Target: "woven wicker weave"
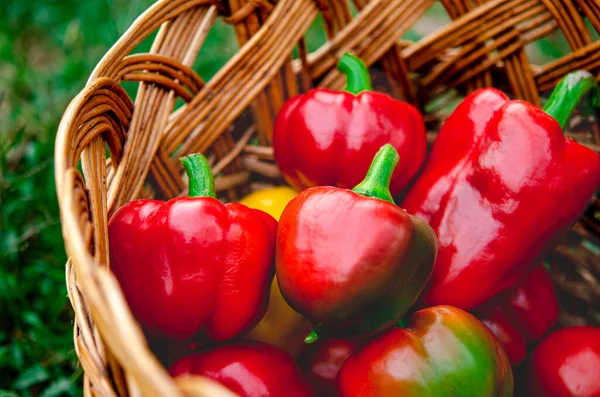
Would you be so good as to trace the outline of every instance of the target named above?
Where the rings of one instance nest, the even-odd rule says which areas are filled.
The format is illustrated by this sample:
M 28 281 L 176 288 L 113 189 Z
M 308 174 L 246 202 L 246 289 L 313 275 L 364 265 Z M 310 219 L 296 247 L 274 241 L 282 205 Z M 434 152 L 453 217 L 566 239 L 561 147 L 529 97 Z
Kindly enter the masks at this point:
M 160 0 L 139 18 L 98 64 L 83 91 L 70 103 L 60 125 L 56 142 L 56 182 L 66 248 L 70 258 L 66 268 L 68 293 L 75 312 L 74 342 L 84 373 L 84 395 L 119 396 L 231 396 L 222 386 L 201 377 L 175 382 L 150 351 L 142 332 L 132 315 L 109 268 L 107 221 L 116 208 L 137 197 L 170 198 L 187 190 L 178 157 L 195 151 L 206 153 L 215 169 L 217 191 L 224 200 L 235 200 L 251 190 L 282 181 L 269 144 L 274 116 L 286 99 L 315 86 L 341 88 L 345 80 L 334 68 L 342 52 L 353 52 L 375 69 L 385 71 L 385 85 L 394 96 L 414 103 L 424 111 L 433 140 L 441 117 L 433 100 L 462 95 L 479 87 L 496 86 L 513 96 L 539 105 L 544 95 L 565 74 L 577 68 L 600 74 L 600 42 L 592 38 L 600 32 L 600 3 L 596 0 L 441 0 L 452 22 L 415 43 L 399 40 L 435 2 L 431 0 L 354 0 L 355 16 L 346 0 Z M 577 223 L 567 245 L 560 246 L 552 262 L 553 272 L 564 306 L 562 324 L 598 321 L 600 262 L 586 241 L 600 235 L 600 202 L 596 197 L 585 216 Z M 210 81 L 204 82 L 191 67 L 217 17 L 233 24 L 241 49 Z M 547 65 L 531 65 L 524 47 L 560 29 L 573 52 Z M 303 36 L 319 13 L 323 14 L 328 41 L 314 53 L 308 53 Z M 600 147 L 600 133 L 595 123 L 572 127 L 567 134 L 597 151 Z M 158 30 L 150 53 L 129 55 L 143 39 Z M 140 82 L 134 102 L 120 84 L 126 81 Z M 174 112 L 178 97 L 187 103 Z M 298 59 L 292 59 L 293 50 L 297 48 Z

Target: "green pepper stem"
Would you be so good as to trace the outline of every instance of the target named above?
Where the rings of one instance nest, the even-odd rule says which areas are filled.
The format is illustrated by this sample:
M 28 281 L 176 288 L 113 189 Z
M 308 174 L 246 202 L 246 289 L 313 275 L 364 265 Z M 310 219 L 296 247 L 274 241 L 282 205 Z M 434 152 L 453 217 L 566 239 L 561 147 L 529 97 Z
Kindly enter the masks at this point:
M 186 171 L 189 180 L 188 197 L 211 197 L 216 198 L 216 195 L 214 181 L 211 169 L 205 156 L 201 154 L 197 153 L 179 159 Z
M 310 344 L 316 342 L 319 338 L 320 335 L 319 334 L 318 330 L 314 329 L 313 329 L 308 336 L 305 337 L 304 341 L 306 344 Z
M 396 327 L 401 328 L 407 328 L 408 324 L 408 316 L 407 318 L 406 316 L 402 318 L 397 322 Z
M 591 105 L 595 108 L 598 106 L 600 98 L 600 89 L 593 75 L 585 70 L 578 70 L 565 75 L 560 81 L 552 92 L 550 97 L 544 107 L 543 110 L 555 119 L 564 131 L 574 109 L 581 99 L 586 93 L 590 92 Z
M 362 60 L 355 56 L 345 53 L 338 62 L 337 68 L 346 75 L 347 83 L 345 90 L 356 95 L 357 94 L 363 91 L 368 91 L 372 90 L 372 85 L 368 69 Z
M 378 198 L 382 200 L 390 202 L 394 204 L 394 201 L 389 189 L 390 182 L 393 172 L 399 161 L 399 155 L 395 148 L 390 144 L 384 144 L 379 150 L 375 156 L 367 173 L 365 179 L 354 188 L 353 191 L 364 196 Z

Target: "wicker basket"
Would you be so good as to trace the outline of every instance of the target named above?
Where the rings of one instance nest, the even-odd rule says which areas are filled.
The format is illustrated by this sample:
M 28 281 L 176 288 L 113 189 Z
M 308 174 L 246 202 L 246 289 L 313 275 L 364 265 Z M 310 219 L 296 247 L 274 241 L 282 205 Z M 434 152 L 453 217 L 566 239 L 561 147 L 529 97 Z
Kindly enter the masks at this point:
M 540 105 L 541 98 L 563 75 L 575 69 L 585 69 L 597 75 L 600 71 L 600 42 L 592 39 L 600 30 L 600 2 L 589 0 L 441 0 L 452 21 L 416 43 L 399 40 L 435 2 L 431 0 L 354 0 L 355 16 L 346 0 L 161 0 L 144 13 L 112 48 L 94 70 L 85 88 L 71 103 L 63 116 L 56 141 L 56 181 L 66 249 L 70 258 L 66 266 L 68 293 L 75 312 L 74 343 L 84 371 L 84 395 L 119 396 L 226 396 L 232 393 L 202 377 L 175 382 L 149 349 L 143 333 L 131 313 L 116 281 L 108 269 L 107 220 L 119 206 L 138 197 L 170 198 L 187 190 L 177 157 L 196 151 L 206 153 L 214 167 L 217 188 L 222 199 L 233 200 L 263 185 L 283 183 L 269 144 L 274 116 L 286 99 L 315 86 L 341 88 L 345 81 L 334 67 L 342 52 L 354 52 L 385 77 L 380 83 L 393 95 L 417 105 L 424 111 L 433 141 L 445 103 L 482 86 L 497 86 L 512 96 Z M 599 217 L 600 201 L 596 198 L 573 232 L 550 260 L 563 306 L 562 324 L 598 322 L 600 261 L 588 242 L 600 235 Z M 217 17 L 234 25 L 241 50 L 206 84 L 190 67 Z M 558 29 L 562 32 L 573 52 L 547 65 L 531 65 L 524 47 Z M 328 41 L 314 53 L 308 53 L 303 36 L 320 12 L 324 18 Z M 599 151 L 600 134 L 595 122 L 572 126 L 566 134 Z M 158 31 L 149 54 L 128 55 L 145 38 Z M 134 103 L 120 84 L 127 81 L 140 82 Z M 187 103 L 174 112 L 178 97 Z M 294 48 L 300 56 L 292 58 Z

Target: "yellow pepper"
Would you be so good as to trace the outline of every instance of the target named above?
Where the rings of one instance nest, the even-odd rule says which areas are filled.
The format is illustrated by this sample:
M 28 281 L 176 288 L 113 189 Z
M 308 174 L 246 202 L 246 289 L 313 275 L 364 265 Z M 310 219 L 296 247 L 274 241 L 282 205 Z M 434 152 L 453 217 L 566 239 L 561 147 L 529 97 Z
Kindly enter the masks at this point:
M 310 323 L 288 305 L 282 297 L 275 277 L 272 284 L 268 310 L 261 321 L 246 337 L 250 339 L 266 342 L 281 348 L 296 357 L 300 354 L 305 346 L 304 341 L 305 336 L 311 331 Z M 278 221 L 285 207 L 299 192 L 288 187 L 280 186 L 255 192 L 242 199 L 240 203 L 252 208 L 261 210 L 269 213 Z
M 240 203 L 252 208 L 261 210 L 271 215 L 278 221 L 284 209 L 287 205 L 298 193 L 296 190 L 286 186 L 280 186 L 254 192 L 243 198 Z

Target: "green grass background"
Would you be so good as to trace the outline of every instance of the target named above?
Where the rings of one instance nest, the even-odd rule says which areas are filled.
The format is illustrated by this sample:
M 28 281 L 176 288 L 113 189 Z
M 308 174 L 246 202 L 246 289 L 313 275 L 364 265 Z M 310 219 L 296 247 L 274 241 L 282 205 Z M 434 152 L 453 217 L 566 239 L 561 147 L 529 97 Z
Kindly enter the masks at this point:
M 81 396 L 82 371 L 78 366 L 72 342 L 72 310 L 67 298 L 64 277 L 65 256 L 54 185 L 53 162 L 54 140 L 58 123 L 68 103 L 84 85 L 90 73 L 102 56 L 142 11 L 153 3 L 149 0 L 38 0 L 18 1 L 1 2 L 0 43 L 0 396 Z M 219 22 L 211 33 L 195 66 L 196 71 L 206 79 L 210 78 L 237 49 L 231 27 Z M 561 36 L 556 35 L 531 47 L 530 55 L 541 63 L 566 53 L 566 44 Z M 405 38 L 415 40 L 447 22 L 447 16 L 438 4 Z M 318 20 L 308 34 L 309 48 L 314 49 L 325 40 Z M 147 51 L 151 42 L 147 39 L 137 51 Z M 128 90 L 132 96 L 136 86 L 130 84 Z

